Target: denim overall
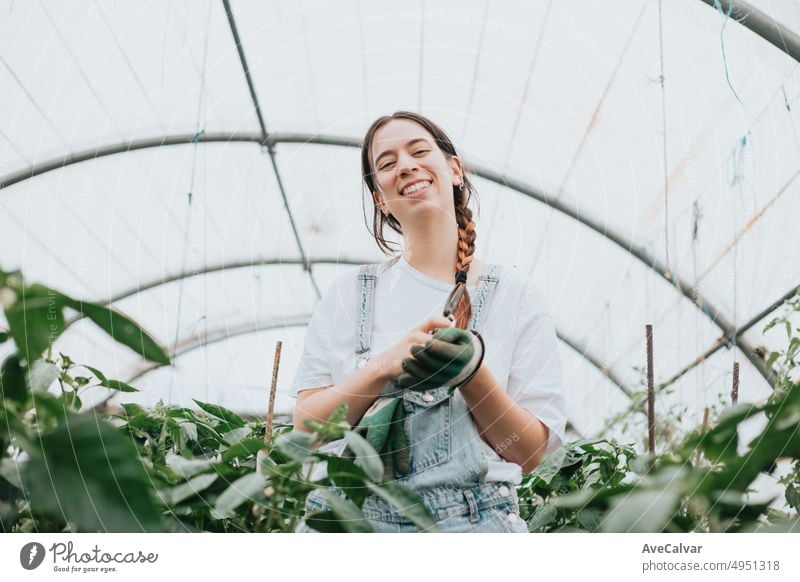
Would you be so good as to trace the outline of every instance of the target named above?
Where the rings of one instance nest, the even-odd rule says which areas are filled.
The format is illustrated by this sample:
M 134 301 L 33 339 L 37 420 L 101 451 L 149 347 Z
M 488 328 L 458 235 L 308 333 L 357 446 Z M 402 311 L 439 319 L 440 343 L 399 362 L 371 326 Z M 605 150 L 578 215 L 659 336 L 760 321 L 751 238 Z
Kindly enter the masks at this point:
M 405 389 L 389 381 L 378 396 L 402 397 L 406 412 L 405 426 L 410 448 L 410 472 L 406 475 L 397 476 L 397 481 L 411 488 L 422 500 L 437 522 L 438 532 L 527 532 L 527 526 L 519 516 L 519 507 L 514 485 L 500 482 L 484 483 L 488 464 L 481 449 L 481 439 L 465 400 L 458 389 L 449 397 L 447 386 L 421 391 Z M 358 299 L 358 318 L 355 341 L 355 363 L 359 368 L 370 358 L 376 265 L 361 265 L 358 277 L 360 291 Z M 372 493 L 365 499 L 362 512 L 376 532 L 412 532 L 418 529 L 391 505 Z M 468 328 L 479 332 L 489 301 L 498 281 L 499 265 L 490 264 L 486 274 L 479 277 L 479 285 L 472 298 L 472 313 Z M 331 510 L 317 488 L 309 494 L 306 501 L 306 513 Z M 302 521 L 297 532 L 314 531 Z

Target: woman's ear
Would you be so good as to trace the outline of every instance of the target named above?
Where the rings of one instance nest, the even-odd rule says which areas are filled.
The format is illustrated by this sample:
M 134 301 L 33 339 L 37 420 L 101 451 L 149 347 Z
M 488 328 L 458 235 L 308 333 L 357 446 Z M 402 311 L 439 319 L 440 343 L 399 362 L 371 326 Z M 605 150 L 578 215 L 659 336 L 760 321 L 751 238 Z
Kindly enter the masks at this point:
M 458 156 L 452 156 L 448 159 L 451 167 L 452 183 L 455 187 L 456 186 L 463 184 L 463 179 L 464 173 L 460 157 Z
M 377 192 L 373 192 L 372 194 L 376 206 L 380 208 L 380 210 L 384 215 L 388 215 L 388 209 L 385 203 Z

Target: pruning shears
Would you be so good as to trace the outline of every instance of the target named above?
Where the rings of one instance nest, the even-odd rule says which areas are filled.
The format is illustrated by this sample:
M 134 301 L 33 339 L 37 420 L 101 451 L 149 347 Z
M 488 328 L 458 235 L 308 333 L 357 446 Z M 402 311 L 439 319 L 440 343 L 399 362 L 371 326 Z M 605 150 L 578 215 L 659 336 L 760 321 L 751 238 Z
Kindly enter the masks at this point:
M 445 302 L 445 307 L 442 315 L 452 321 L 455 321 L 455 312 L 460 302 L 463 295 L 466 290 L 466 286 L 465 282 L 458 281 Z

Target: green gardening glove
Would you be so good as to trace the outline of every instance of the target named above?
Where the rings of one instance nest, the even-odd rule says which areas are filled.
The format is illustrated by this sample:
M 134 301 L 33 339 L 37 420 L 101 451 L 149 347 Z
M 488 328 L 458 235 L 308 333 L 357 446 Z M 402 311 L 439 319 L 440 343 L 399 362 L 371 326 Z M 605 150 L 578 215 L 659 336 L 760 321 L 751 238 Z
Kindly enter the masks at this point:
M 408 439 L 405 430 L 405 408 L 401 398 L 382 397 L 377 400 L 364 415 L 358 425 L 357 430 L 379 454 L 384 466 L 384 481 L 393 481 L 397 475 L 403 476 L 408 474 L 409 470 L 410 453 Z
M 381 455 L 384 462 L 384 481 L 392 481 L 398 476 L 406 476 L 410 471 L 410 449 L 407 435 L 404 428 L 405 423 L 406 411 L 401 398 L 395 411 L 386 445 Z
M 483 360 L 485 349 L 482 337 L 476 332 L 453 327 L 437 329 L 424 346 L 415 345 L 411 347 L 412 357 L 404 359 L 402 365 L 404 372 L 396 379 L 396 383 L 402 387 L 417 390 L 425 390 L 442 386 L 454 388 L 468 382 L 477 372 Z

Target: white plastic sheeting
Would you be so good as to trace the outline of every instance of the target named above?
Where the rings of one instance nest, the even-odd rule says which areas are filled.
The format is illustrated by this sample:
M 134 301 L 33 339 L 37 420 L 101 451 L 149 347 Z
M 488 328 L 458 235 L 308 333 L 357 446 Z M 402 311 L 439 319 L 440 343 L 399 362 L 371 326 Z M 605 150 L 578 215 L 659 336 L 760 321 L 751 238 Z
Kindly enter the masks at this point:
M 743 26 L 698 0 L 660 3 L 637 0 L 596 1 L 292 2 L 232 1 L 232 9 L 267 132 L 301 136 L 270 151 L 258 144 L 261 128 L 222 2 L 0 1 L 0 176 L 3 182 L 48 162 L 121 144 L 121 152 L 42 173 L 0 188 L 0 265 L 89 301 L 112 301 L 178 354 L 173 367 L 151 370 L 130 351 L 115 346 L 87 321 L 76 322 L 59 341 L 58 349 L 124 380 L 133 378 L 143 392 L 116 398 L 191 404 L 191 398 L 208 399 L 244 413 L 264 414 L 276 340 L 284 340 L 279 387 L 286 392 L 298 361 L 303 329 L 318 297 L 301 257 L 311 260 L 316 287 L 324 292 L 335 273 L 382 257 L 365 229 L 358 149 L 303 141 L 340 137 L 356 144 L 374 117 L 401 109 L 420 111 L 446 127 L 469 166 L 541 194 L 547 204 L 499 182 L 479 177 L 478 256 L 518 267 L 545 285 L 560 337 L 571 423 L 580 434 L 597 434 L 606 419 L 628 406 L 623 389 L 639 390 L 644 362 L 644 323 L 655 324 L 656 381 L 663 381 L 688 366 L 723 334 L 712 311 L 735 329 L 800 283 L 800 239 L 796 231 L 800 145 L 796 130 L 800 84 L 796 61 Z M 740 400 L 764 398 L 770 387 L 740 349 L 724 348 L 680 378 L 660 406 L 684 405 L 689 425 L 730 390 L 732 361 L 741 362 Z M 794 2 L 753 3 L 792 31 L 800 29 L 800 11 Z M 704 297 L 705 312 L 649 265 L 654 260 Z M 747 346 L 778 347 L 780 336 L 762 334 L 764 319 L 739 338 Z M 126 151 L 125 143 L 194 135 L 196 142 Z M 292 402 L 282 393 L 277 412 L 289 413 Z M 98 391 L 86 404 L 106 397 Z

